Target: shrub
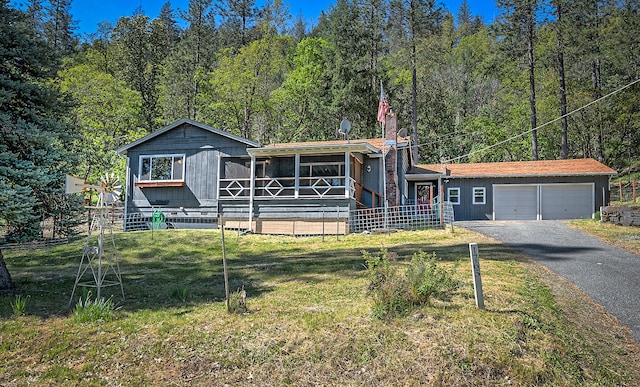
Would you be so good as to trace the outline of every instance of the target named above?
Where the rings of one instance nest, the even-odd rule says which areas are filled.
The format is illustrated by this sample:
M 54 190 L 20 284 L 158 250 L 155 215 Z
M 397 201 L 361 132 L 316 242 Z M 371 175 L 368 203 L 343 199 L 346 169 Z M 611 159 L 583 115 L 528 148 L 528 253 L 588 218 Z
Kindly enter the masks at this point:
M 429 305 L 432 298 L 443 300 L 448 300 L 453 293 L 459 288 L 460 282 L 454 278 L 456 266 L 449 271 L 437 264 L 438 261 L 434 252 L 430 257 L 423 251 L 413 254 L 411 264 L 407 270 L 406 276 L 411 294 L 411 300 L 414 305 Z
M 407 314 L 417 306 L 430 304 L 432 298 L 447 300 L 459 288 L 460 282 L 454 279 L 455 267 L 449 271 L 438 266 L 435 254 L 429 256 L 422 251 L 413 255 L 410 266 L 402 273 L 390 261 L 387 249 L 382 249 L 379 256 L 374 256 L 363 250 L 363 255 L 368 271 L 370 281 L 368 291 L 373 300 L 372 312 L 374 316 L 383 319 L 388 319 Z
M 77 322 L 86 322 L 109 321 L 113 319 L 116 308 L 111 298 L 106 300 L 103 298 L 91 300 L 91 293 L 89 292 L 84 300 L 81 296 L 72 314 Z
M 21 296 L 23 295 L 17 295 L 14 301 L 10 302 L 13 315 L 17 317 L 22 316 L 26 314 L 26 308 L 28 296 L 26 297 Z

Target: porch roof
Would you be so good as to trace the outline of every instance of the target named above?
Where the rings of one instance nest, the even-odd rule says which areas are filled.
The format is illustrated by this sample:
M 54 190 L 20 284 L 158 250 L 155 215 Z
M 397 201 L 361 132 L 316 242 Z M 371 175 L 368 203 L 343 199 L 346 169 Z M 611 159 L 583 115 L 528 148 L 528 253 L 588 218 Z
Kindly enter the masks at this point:
M 617 175 L 616 171 L 605 165 L 591 158 L 584 159 L 529 161 L 483 163 L 451 164 L 433 164 L 419 165 L 411 169 L 407 174 L 413 176 L 413 180 L 418 177 L 441 177 L 466 178 L 491 177 L 517 177 L 540 176 L 562 176 Z
M 374 139 L 333 140 L 327 141 L 280 143 L 272 144 L 259 148 L 247 149 L 248 153 L 254 156 L 270 156 L 289 155 L 298 153 L 303 154 L 319 154 L 353 152 L 371 154 L 380 153 L 382 149 L 389 146 L 382 137 Z M 405 146 L 405 142 L 400 142 L 400 138 L 397 145 L 401 146 Z

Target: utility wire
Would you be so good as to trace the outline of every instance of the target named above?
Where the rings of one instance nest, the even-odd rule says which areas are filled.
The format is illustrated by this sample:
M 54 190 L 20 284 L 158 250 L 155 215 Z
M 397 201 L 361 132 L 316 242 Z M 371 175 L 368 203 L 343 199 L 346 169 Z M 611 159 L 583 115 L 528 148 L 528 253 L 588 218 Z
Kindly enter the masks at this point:
M 572 111 L 545 123 L 537 127 L 518 134 L 499 142 L 481 149 L 469 152 L 469 153 L 450 159 L 442 160 L 442 163 L 448 163 L 468 157 L 474 154 L 488 150 L 514 140 L 522 136 L 542 128 L 580 111 L 585 109 L 590 106 L 616 94 L 640 82 L 640 78 L 611 92 L 610 93 L 595 100 Z

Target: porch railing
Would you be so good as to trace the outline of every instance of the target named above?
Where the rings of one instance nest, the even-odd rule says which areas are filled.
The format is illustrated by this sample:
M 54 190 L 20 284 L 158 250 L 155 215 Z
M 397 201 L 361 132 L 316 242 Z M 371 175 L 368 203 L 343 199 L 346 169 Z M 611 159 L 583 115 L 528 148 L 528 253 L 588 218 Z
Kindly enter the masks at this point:
M 296 192 L 296 179 L 292 177 L 268 178 L 256 178 L 255 181 L 254 193 L 255 197 L 266 198 L 333 198 L 345 196 L 345 177 L 335 176 L 337 177 L 298 177 L 297 195 Z M 248 178 L 241 178 L 237 179 L 220 179 L 220 199 L 248 199 L 250 195 L 250 188 L 251 180 Z M 348 187 L 350 197 L 354 197 L 356 190 L 356 183 L 354 179 L 350 178 Z

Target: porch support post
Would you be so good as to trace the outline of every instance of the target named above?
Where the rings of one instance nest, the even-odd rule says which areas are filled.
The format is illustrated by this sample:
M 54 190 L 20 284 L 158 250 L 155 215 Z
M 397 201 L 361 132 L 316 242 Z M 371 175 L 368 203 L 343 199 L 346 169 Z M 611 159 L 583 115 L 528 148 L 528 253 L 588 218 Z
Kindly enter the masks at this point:
M 126 190 L 124 196 L 125 200 L 124 207 L 123 232 L 125 232 L 127 228 L 128 210 L 129 200 L 130 196 L 133 197 L 133 191 L 135 187 L 133 183 L 130 179 L 131 179 L 130 164 L 130 159 L 127 155 L 126 160 Z
M 295 189 L 294 194 L 294 198 L 297 199 L 299 198 L 299 194 L 300 182 L 299 183 L 300 175 L 300 154 L 296 152 L 295 157 L 295 163 L 294 169 L 295 167 L 294 177 L 295 175 L 294 185 Z
M 249 210 L 249 214 L 248 221 L 249 219 L 248 230 L 253 232 L 252 226 L 254 207 L 254 201 L 255 181 L 255 177 L 256 159 L 255 155 L 251 155 L 250 179 L 250 193 Z
M 348 199 L 350 198 L 350 184 L 351 186 L 350 177 L 350 152 L 346 150 L 345 155 L 345 198 Z

